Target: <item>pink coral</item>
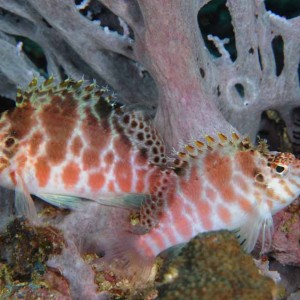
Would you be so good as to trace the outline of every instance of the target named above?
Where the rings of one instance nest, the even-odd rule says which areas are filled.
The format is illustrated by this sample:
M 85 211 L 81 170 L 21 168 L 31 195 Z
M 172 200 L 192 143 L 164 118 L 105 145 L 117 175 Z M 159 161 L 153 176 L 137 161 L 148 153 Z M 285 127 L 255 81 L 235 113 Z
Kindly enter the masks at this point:
M 275 232 L 273 236 L 272 243 L 270 251 L 270 255 L 274 257 L 278 261 L 283 264 L 293 265 L 296 266 L 300 266 L 300 199 L 298 198 L 295 202 L 283 211 L 276 214 L 273 218 L 275 226 Z

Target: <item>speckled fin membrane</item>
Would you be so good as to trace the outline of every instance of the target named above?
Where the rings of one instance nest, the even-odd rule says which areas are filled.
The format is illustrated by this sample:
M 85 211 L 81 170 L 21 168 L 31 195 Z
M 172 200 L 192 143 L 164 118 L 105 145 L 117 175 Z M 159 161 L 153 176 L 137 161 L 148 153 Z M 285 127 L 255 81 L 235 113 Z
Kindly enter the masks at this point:
M 212 137 L 207 135 L 204 140 L 195 140 L 190 143 L 185 145 L 183 150 L 176 153 L 176 157 L 173 161 L 172 166 L 178 173 L 183 170 L 192 163 L 196 161 L 201 161 L 206 154 L 211 152 L 216 151 L 223 155 L 232 155 L 238 151 L 245 151 L 256 150 L 262 152 L 262 148 L 264 145 L 262 144 L 256 147 L 253 146 L 249 138 L 241 137 L 237 133 L 232 133 L 231 138 L 221 133 L 217 133 L 218 139 Z M 266 149 L 263 150 L 266 151 Z

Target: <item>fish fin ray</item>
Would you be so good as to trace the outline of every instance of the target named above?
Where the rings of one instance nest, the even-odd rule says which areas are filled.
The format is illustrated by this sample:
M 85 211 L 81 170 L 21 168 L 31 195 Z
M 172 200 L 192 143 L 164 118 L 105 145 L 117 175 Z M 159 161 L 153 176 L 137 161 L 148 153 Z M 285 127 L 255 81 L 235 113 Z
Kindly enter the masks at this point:
M 119 234 L 115 235 L 116 238 L 105 241 L 105 248 L 104 250 L 105 254 L 104 258 L 100 259 L 104 265 L 104 268 L 112 270 L 116 275 L 122 278 L 125 278 L 129 281 L 135 286 L 139 286 L 139 284 L 144 284 L 153 278 L 154 279 L 154 269 L 155 256 L 147 256 L 140 251 L 138 244 L 138 240 L 140 236 L 130 233 L 121 231 Z
M 20 175 L 16 175 L 17 184 L 15 192 L 15 207 L 17 215 L 25 216 L 28 220 L 35 221 L 37 221 L 37 212 L 35 207 L 34 202 L 22 178 Z
M 126 193 L 118 194 L 110 193 L 96 199 L 85 198 L 69 195 L 65 195 L 45 193 L 41 193 L 36 195 L 36 196 L 49 203 L 55 206 L 60 208 L 64 208 L 74 210 L 80 210 L 84 208 L 87 201 L 92 201 L 98 203 L 102 205 L 111 206 L 129 209 L 138 209 L 143 204 L 146 194 L 130 193 Z
M 80 210 L 84 209 L 86 200 L 79 197 L 66 195 L 53 194 L 43 193 L 39 193 L 41 194 L 36 194 L 37 197 L 50 204 L 59 208 L 75 210 Z
M 181 170 L 184 175 L 184 170 L 194 163 L 201 164 L 202 159 L 209 153 L 215 152 L 220 154 L 220 156 L 230 156 L 234 155 L 238 151 L 250 151 L 255 150 L 259 152 L 263 151 L 261 146 L 255 147 L 251 142 L 249 137 L 241 137 L 235 133 L 232 133 L 231 137 L 225 135 L 221 133 L 216 133 L 217 138 L 208 135 L 203 138 L 205 139 L 193 140 L 187 144 L 180 150 L 182 151 L 175 152 L 175 155 L 169 165 L 177 171 L 179 174 Z M 264 146 L 264 151 L 266 151 L 265 148 Z
M 99 197 L 98 199 L 91 199 L 98 203 L 104 205 L 111 206 L 128 209 L 138 209 L 142 206 L 149 195 L 148 194 L 138 193 L 123 193 L 119 194 L 111 193 Z
M 247 222 L 244 223 L 240 228 L 235 231 L 235 233 L 239 241 L 246 252 L 250 253 L 254 248 L 261 233 L 262 239 L 262 245 L 261 252 L 264 253 L 267 246 L 270 246 L 272 238 L 273 221 L 271 213 L 266 214 L 268 215 L 262 216 L 258 216 L 257 214 L 253 214 L 253 217 L 250 217 Z

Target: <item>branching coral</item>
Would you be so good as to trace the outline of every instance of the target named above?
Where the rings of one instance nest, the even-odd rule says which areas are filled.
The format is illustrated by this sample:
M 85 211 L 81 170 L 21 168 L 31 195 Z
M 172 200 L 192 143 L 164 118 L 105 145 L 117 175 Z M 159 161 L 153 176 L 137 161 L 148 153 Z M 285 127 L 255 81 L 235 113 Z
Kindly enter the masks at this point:
M 232 20 L 237 56 L 233 58 L 226 48 L 226 41 L 213 35 L 208 36 L 218 50 L 220 57 L 214 57 L 205 46 L 204 36 L 200 34 L 197 18 L 198 13 L 209 1 L 196 1 L 183 2 L 178 0 L 163 4 L 159 1 L 105 1 L 86 1 L 60 0 L 47 1 L 28 0 L 21 3 L 15 0 L 9 2 L 2 0 L 0 4 L 1 8 L 1 43 L 6 44 L 0 50 L 10 67 L 2 66 L 2 94 L 12 96 L 14 90 L 13 86 L 18 84 L 23 85 L 29 81 L 28 71 L 33 72 L 33 68 L 23 54 L 18 53 L 11 40 L 11 36 L 24 36 L 33 40 L 43 48 L 47 61 L 47 71 L 59 77 L 66 74 L 76 79 L 84 75 L 88 78 L 95 78 L 100 84 L 104 80 L 116 90 L 124 102 L 145 103 L 150 106 L 158 106 L 155 122 L 170 146 L 176 146 L 182 138 L 198 137 L 205 133 L 213 133 L 217 130 L 225 133 L 231 130 L 229 123 L 241 132 L 255 137 L 258 130 L 261 113 L 270 108 L 278 110 L 285 121 L 291 138 L 294 125 L 292 114 L 294 108 L 298 106 L 299 94 L 299 83 L 298 68 L 299 64 L 300 26 L 299 17 L 288 19 L 266 10 L 264 1 L 247 1 L 227 0 L 227 6 Z M 274 45 L 277 41 L 282 44 L 283 65 L 279 66 L 274 55 Z

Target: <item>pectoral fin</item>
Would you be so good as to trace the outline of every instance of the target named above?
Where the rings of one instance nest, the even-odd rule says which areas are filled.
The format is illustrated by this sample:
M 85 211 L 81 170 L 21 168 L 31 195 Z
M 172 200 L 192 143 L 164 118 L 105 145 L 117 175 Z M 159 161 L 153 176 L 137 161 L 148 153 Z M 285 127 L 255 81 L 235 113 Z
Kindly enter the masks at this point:
M 262 241 L 262 246 L 261 253 L 265 252 L 265 248 L 270 245 L 272 237 L 273 222 L 271 213 L 269 213 L 264 216 L 259 216 L 256 214 L 249 218 L 248 221 L 243 224 L 236 232 L 238 238 L 245 251 L 249 253 L 253 250 L 256 244 L 260 234 L 261 233 L 262 238 L 261 243 Z
M 129 209 L 138 209 L 142 204 L 144 200 L 145 196 L 144 194 L 126 194 L 128 193 L 120 194 L 115 194 L 113 193 L 105 194 L 96 199 L 90 199 L 69 195 L 52 194 L 46 193 L 42 193 L 36 195 L 44 201 L 55 206 L 60 208 L 64 208 L 74 210 L 80 210 L 84 208 L 88 201 L 92 201 L 103 205 L 119 207 Z
M 84 208 L 86 204 L 87 200 L 83 199 L 79 197 L 66 195 L 52 194 L 51 194 L 44 193 L 35 195 L 44 201 L 59 208 L 75 210 L 80 210 Z
M 15 192 L 15 204 L 16 214 L 19 216 L 24 216 L 28 219 L 33 221 L 37 221 L 37 214 L 35 206 L 32 198 L 21 176 L 16 176 L 17 184 Z

